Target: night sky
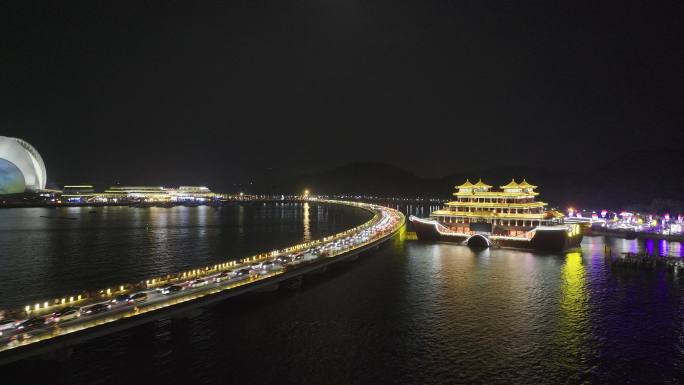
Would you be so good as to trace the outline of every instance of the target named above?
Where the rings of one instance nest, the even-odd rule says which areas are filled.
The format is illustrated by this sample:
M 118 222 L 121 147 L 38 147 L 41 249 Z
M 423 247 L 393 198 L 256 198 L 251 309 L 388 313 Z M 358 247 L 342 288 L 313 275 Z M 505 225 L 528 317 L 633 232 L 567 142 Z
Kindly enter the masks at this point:
M 579 2 L 400 1 L 310 0 L 209 2 L 54 2 L 48 6 L 19 1 L 0 4 L 0 135 L 21 137 L 34 145 L 46 161 L 49 180 L 55 183 L 192 184 L 226 185 L 265 175 L 286 175 L 338 166 L 353 161 L 383 161 L 429 177 L 480 167 L 509 165 L 577 168 L 630 151 L 657 148 L 679 149 L 684 135 L 684 60 L 683 7 L 681 1 L 631 3 Z

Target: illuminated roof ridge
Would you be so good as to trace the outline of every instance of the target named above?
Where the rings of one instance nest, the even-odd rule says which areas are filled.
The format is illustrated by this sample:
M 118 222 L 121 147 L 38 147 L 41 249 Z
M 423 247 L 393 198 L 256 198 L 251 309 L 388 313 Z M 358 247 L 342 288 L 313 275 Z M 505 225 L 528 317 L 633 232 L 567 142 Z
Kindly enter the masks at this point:
M 511 189 L 520 188 L 521 186 L 516 182 L 514 178 L 512 178 L 512 180 L 507 184 L 499 187 L 502 189 Z
M 476 184 L 475 183 L 474 187 L 489 188 L 493 187 L 492 186 L 487 184 L 483 182 L 481 178 L 480 178 Z
M 466 179 L 466 182 L 460 185 L 456 186 L 456 188 L 471 188 L 475 186 L 468 180 L 470 179 Z
M 519 185 L 520 188 L 530 188 L 534 189 L 538 187 L 537 186 L 530 184 L 525 180 L 527 179 L 523 179 L 523 180 Z

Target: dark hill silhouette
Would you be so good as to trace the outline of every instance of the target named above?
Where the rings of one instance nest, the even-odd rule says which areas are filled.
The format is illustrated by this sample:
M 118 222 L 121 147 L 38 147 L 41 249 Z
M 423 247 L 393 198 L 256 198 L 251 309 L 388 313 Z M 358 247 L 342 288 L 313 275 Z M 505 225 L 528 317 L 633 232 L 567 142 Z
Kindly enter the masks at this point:
M 421 178 L 401 168 L 387 164 L 375 162 L 356 162 L 323 172 L 296 177 L 284 186 L 287 192 L 299 192 L 307 188 L 318 194 L 356 194 L 412 197 L 427 192 L 426 185 L 430 185 L 433 181 Z
M 460 184 L 467 178 L 474 182 L 481 178 L 487 183 L 497 186 L 507 183 L 513 176 L 519 181 L 524 177 L 531 183 L 540 186 L 540 199 L 560 207 L 573 206 L 599 208 L 637 208 L 646 209 L 650 206 L 657 206 L 659 210 L 684 211 L 681 203 L 684 199 L 684 153 L 668 150 L 651 150 L 628 153 L 621 157 L 585 168 L 574 167 L 575 159 L 569 156 L 566 169 L 549 170 L 543 167 L 504 167 L 469 173 L 456 173 L 440 178 L 422 178 L 396 166 L 374 162 L 357 162 L 323 172 L 296 177 L 279 186 L 286 192 L 299 192 L 306 188 L 318 194 L 359 194 L 404 197 L 426 197 L 449 198 L 456 184 Z

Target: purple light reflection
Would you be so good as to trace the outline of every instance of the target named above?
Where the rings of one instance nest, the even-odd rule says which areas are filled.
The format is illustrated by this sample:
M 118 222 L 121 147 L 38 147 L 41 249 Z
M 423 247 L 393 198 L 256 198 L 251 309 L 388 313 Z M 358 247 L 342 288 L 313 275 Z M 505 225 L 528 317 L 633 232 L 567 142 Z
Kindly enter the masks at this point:
M 659 250 L 659 252 L 661 256 L 669 256 L 669 243 L 665 240 L 663 239 L 659 241 L 659 246 L 658 244 Z
M 646 251 L 649 255 L 653 255 L 654 253 L 654 242 L 652 239 L 648 239 L 646 240 L 645 241 L 645 247 Z

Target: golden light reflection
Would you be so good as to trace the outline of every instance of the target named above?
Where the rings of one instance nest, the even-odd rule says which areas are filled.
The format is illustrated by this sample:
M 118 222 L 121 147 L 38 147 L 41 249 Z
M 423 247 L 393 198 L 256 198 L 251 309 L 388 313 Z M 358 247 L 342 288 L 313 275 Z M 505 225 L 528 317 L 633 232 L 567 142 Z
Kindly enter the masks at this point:
M 581 301 L 582 303 L 586 293 L 585 282 L 585 269 L 583 265 L 581 252 L 571 252 L 566 255 L 566 261 L 561 271 L 562 273 L 562 283 L 563 305 L 569 305 L 574 309 Z
M 558 329 L 556 343 L 558 358 L 567 368 L 579 368 L 581 364 L 586 358 L 587 353 L 584 346 L 589 328 L 588 321 L 589 317 L 587 281 L 586 272 L 581 252 L 566 253 L 566 262 L 561 269 L 560 306 Z
M 244 207 L 241 203 L 238 207 L 238 220 L 239 238 L 244 238 L 244 234 L 245 232 L 244 228 L 245 216 L 245 211 Z
M 407 239 L 408 236 L 406 226 L 403 226 L 399 231 L 396 238 L 397 238 L 398 241 L 403 244 Z
M 310 223 L 309 208 L 310 210 L 309 203 L 305 202 L 303 206 L 303 217 L 304 237 L 304 241 L 311 241 Z

